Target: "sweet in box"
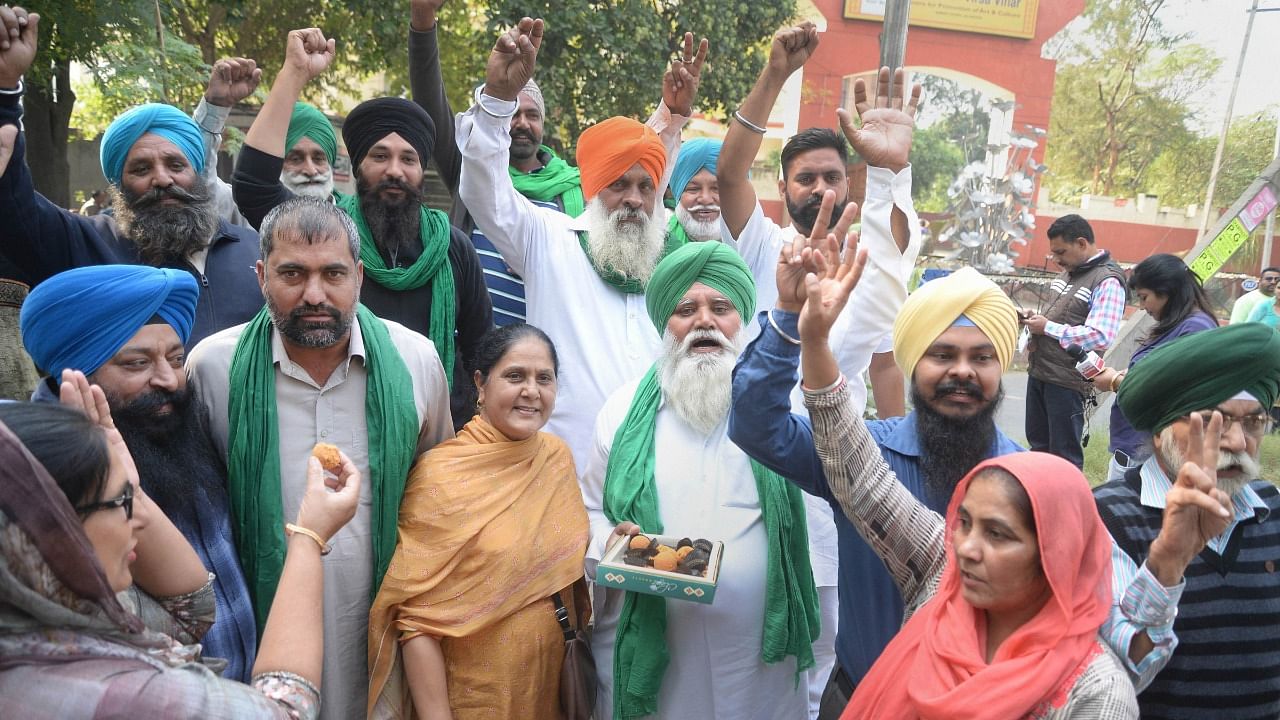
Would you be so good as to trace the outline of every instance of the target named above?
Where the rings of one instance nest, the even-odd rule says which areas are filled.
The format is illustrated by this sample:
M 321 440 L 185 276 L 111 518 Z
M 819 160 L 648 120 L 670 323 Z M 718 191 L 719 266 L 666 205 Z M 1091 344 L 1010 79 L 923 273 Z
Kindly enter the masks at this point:
M 712 605 L 715 596 L 720 562 L 723 551 L 723 543 L 719 541 L 712 542 L 705 576 L 696 576 L 683 573 L 633 565 L 625 562 L 624 557 L 629 547 L 629 541 L 617 541 L 607 552 L 597 567 L 596 583 L 601 586 Z M 662 544 L 674 548 L 683 538 L 664 535 L 649 535 Z

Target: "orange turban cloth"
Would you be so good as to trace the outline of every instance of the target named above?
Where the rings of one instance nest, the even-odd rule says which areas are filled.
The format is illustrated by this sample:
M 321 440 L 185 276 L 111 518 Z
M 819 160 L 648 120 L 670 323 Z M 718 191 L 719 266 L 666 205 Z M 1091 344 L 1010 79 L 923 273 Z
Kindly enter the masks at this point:
M 602 189 L 618 179 L 638 162 L 657 185 L 664 173 L 667 159 L 664 146 L 654 130 L 635 120 L 623 117 L 613 117 L 592 126 L 580 135 L 576 152 L 584 198 L 589 201 Z

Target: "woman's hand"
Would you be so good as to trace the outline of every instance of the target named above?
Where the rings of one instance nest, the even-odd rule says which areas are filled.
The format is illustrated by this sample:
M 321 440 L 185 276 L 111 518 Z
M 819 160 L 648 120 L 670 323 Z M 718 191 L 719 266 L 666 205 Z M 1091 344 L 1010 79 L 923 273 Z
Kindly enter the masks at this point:
M 331 537 L 354 517 L 359 501 L 362 478 L 360 472 L 348 456 L 340 450 L 342 465 L 336 477 L 327 475 L 316 457 L 308 457 L 307 488 L 297 515 L 296 524 L 317 533 L 327 543 Z

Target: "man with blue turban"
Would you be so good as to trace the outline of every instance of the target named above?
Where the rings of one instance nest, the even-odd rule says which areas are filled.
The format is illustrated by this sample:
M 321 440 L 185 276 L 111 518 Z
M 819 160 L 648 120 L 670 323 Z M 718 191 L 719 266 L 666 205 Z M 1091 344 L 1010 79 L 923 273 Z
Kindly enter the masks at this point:
M 663 352 L 641 380 L 626 384 L 611 396 L 600 413 L 582 484 L 593 536 L 586 556 L 589 578 L 608 547 L 636 534 L 699 537 L 725 542 L 714 605 L 704 605 L 606 588 L 603 605 L 597 607 L 593 646 L 600 684 L 595 716 L 619 718 L 802 718 L 807 712 L 807 688 L 796 679 L 814 664 L 812 642 L 820 634 L 818 601 L 810 565 L 804 503 L 800 489 L 751 459 L 727 437 L 733 366 L 741 346 L 744 319 L 755 314 L 756 288 L 749 269 L 734 250 L 718 242 L 684 244 L 659 263 L 647 285 L 645 301 L 649 317 L 662 336 Z
M 400 97 L 380 97 L 361 102 L 347 116 L 341 130 L 356 180 L 356 194 L 335 194 L 335 204 L 354 220 L 360 237 L 360 256 L 366 279 L 360 300 L 378 317 L 395 321 L 429 338 L 437 347 L 451 386 L 451 403 L 455 427 L 461 427 L 474 413 L 473 361 L 481 337 L 492 327 L 492 308 L 479 259 L 466 234 L 451 225 L 447 213 L 425 206 L 426 163 L 437 143 L 435 123 L 421 107 Z M 278 178 L 288 163 L 287 148 L 293 134 L 311 132 L 313 139 L 326 122 L 312 113 L 310 121 L 299 117 L 297 99 L 304 86 L 323 72 L 332 60 L 336 43 L 316 28 L 290 31 L 286 42 L 285 61 L 261 110 L 250 127 L 233 176 L 233 190 L 241 212 L 257 226 L 267 213 L 295 195 Z
M 676 203 L 675 212 L 668 225 L 668 234 L 681 234 L 688 240 L 697 242 L 719 240 L 721 235 L 719 196 L 716 172 L 722 141 L 709 138 L 696 138 L 682 144 L 675 162 L 671 179 L 671 191 Z
M 113 213 L 84 217 L 63 210 L 35 191 L 25 159 L 25 136 L 16 130 L 21 120 L 22 75 L 35 58 L 38 16 L 13 8 L 29 21 L 0 54 L 0 146 L 11 148 L 7 164 L 0 161 L 0 249 L 33 286 L 68 268 L 105 264 L 138 264 L 181 269 L 197 280 L 201 290 L 189 343 L 193 344 L 212 332 L 249 320 L 263 304 L 251 268 L 258 258 L 257 234 L 219 219 L 210 185 L 201 175 L 207 158 L 199 126 L 189 117 L 172 106 L 148 102 L 123 113 L 112 122 L 101 139 L 101 165 L 112 195 Z
M 248 683 L 256 653 L 257 633 L 247 587 L 232 538 L 225 470 L 207 434 L 202 405 L 188 388 L 184 344 L 190 339 L 200 293 L 196 280 L 186 271 L 131 265 L 97 265 L 66 270 L 51 277 L 32 290 L 21 310 L 22 339 L 36 364 L 49 374 L 36 388 L 34 402 L 59 402 L 59 380 L 65 370 L 80 370 L 104 391 L 116 424 L 136 464 L 142 488 L 180 530 L 215 577 L 216 621 L 202 640 L 205 657 L 226 660 L 224 676 Z

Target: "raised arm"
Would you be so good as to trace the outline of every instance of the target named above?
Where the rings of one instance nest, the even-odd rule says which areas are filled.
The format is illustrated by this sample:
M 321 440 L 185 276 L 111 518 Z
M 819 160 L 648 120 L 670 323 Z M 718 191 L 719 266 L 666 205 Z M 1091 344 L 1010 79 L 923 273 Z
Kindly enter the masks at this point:
M 192 116 L 201 131 L 205 152 L 204 179 L 213 193 L 218 216 L 233 225 L 247 226 L 248 222 L 236 207 L 231 186 L 219 177 L 217 171 L 217 158 L 226 121 L 233 107 L 256 90 L 261 78 L 261 71 L 254 60 L 243 58 L 225 58 L 214 63 L 207 85 L 205 93 Z
M 752 89 L 737 110 L 727 132 L 717 165 L 717 175 L 722 221 L 732 237 L 737 238 L 745 227 L 757 204 L 757 197 L 749 179 L 749 170 L 759 149 L 768 118 L 786 80 L 808 60 L 816 49 L 819 41 L 816 27 L 808 21 L 797 26 L 781 29 L 774 35 L 768 60 Z
M 448 99 L 441 69 L 437 31 L 438 13 L 446 0 L 411 0 L 410 8 L 409 59 L 409 74 L 412 98 L 433 120 L 436 131 L 433 158 L 442 181 L 451 194 L 456 196 L 460 179 L 462 158 L 456 143 L 453 112 Z
M 278 181 L 285 155 L 287 131 L 294 107 L 304 86 L 324 71 L 333 60 L 335 45 L 334 39 L 326 39 L 318 28 L 289 31 L 284 62 L 269 92 L 266 102 L 250 127 L 233 178 L 233 190 L 236 203 L 243 215 L 257 227 L 269 211 L 294 195 Z

